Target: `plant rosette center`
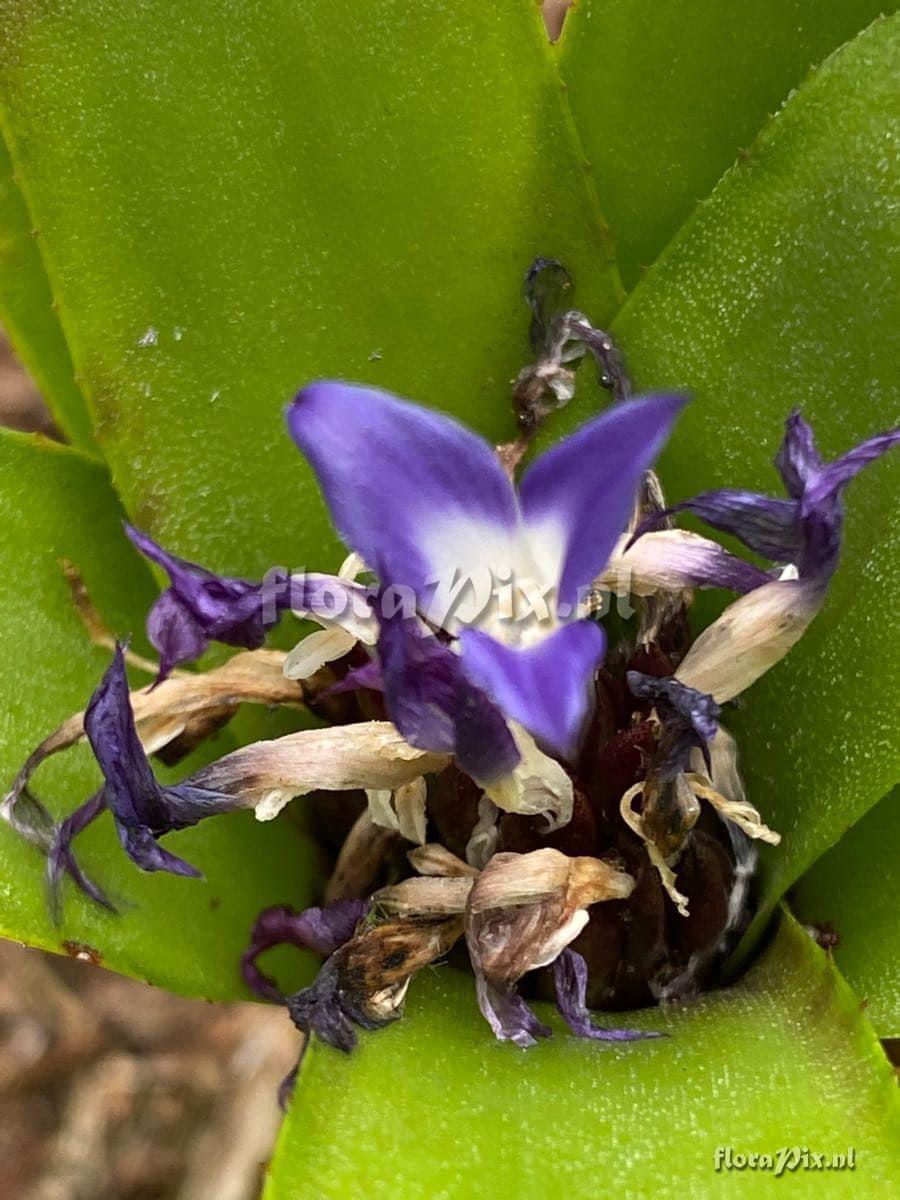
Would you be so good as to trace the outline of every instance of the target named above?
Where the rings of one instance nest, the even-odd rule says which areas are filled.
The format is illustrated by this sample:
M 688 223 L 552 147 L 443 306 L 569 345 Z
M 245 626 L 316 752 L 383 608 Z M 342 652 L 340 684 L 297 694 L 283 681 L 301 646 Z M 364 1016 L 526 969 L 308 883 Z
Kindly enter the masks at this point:
M 93 639 L 114 647 L 113 661 L 87 705 L 32 752 L 3 802 L 5 818 L 46 853 L 55 913 L 66 874 L 100 904 L 113 908 L 100 883 L 84 875 L 71 846 L 76 835 L 103 812 L 111 812 L 123 850 L 141 870 L 200 873 L 160 840 L 203 819 L 243 808 L 268 821 L 302 795 L 334 866 L 321 906 L 299 912 L 280 906 L 260 913 L 240 967 L 258 995 L 285 1004 L 298 1029 L 349 1052 L 359 1035 L 401 1017 L 409 983 L 423 966 L 444 960 L 471 971 L 480 1009 L 495 1036 L 525 1048 L 550 1033 L 529 1002 L 552 998 L 573 1035 L 604 1042 L 659 1036 L 596 1022 L 589 1013 L 684 999 L 712 986 L 753 913 L 756 842 L 779 843 L 741 782 L 738 747 L 727 729 L 727 706 L 792 649 L 819 611 L 839 561 L 843 490 L 858 472 L 900 439 L 897 430 L 870 439 L 825 463 L 800 412 L 789 414 L 776 462 L 786 493 L 779 497 L 723 487 L 668 508 L 653 466 L 685 402 L 674 394 L 633 395 L 612 340 L 577 311 L 550 306 L 564 268 L 540 259 L 526 277 L 535 359 L 515 381 L 518 439 L 494 448 L 450 418 L 374 389 L 325 380 L 304 388 L 286 410 L 288 431 L 313 468 L 349 557 L 337 575 L 273 569 L 261 582 L 222 576 L 170 553 L 141 531 L 127 527 L 133 543 L 170 578 L 146 619 L 158 662 L 142 659 L 106 633 L 72 567 L 75 600 Z M 168 787 L 157 781 L 149 755 L 175 763 L 247 703 L 307 709 L 322 726 L 242 747 Z M 58 825 L 44 809 L 30 782 L 41 762 L 86 736 L 105 779 L 99 791 Z M 532 440 L 546 414 L 573 397 L 578 363 L 592 359 L 613 402 L 570 437 L 529 461 Z M 264 951 L 282 942 L 315 951 L 325 960 L 313 985 L 285 997 L 257 963 Z M 726 589 L 734 597 L 712 624 L 694 636 L 689 609 L 697 588 Z M 264 647 L 268 632 L 289 611 L 318 625 L 288 653 Z M 682 510 L 738 540 L 766 565 L 758 565 L 675 523 Z M 226 664 L 204 672 L 184 669 L 214 641 L 240 649 Z M 152 688 L 130 691 L 127 663 L 156 677 Z

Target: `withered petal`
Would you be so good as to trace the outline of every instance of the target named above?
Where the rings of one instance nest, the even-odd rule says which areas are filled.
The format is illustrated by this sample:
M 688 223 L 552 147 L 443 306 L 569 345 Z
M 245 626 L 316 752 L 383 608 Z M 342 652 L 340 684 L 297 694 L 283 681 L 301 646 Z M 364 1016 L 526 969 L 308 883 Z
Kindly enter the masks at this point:
M 626 1042 L 658 1038 L 666 1035 L 656 1031 L 643 1031 L 615 1028 L 604 1028 L 593 1024 L 586 1002 L 588 971 L 584 957 L 567 946 L 553 963 L 554 980 L 557 1008 L 572 1032 L 579 1037 L 593 1040 L 615 1042 Z

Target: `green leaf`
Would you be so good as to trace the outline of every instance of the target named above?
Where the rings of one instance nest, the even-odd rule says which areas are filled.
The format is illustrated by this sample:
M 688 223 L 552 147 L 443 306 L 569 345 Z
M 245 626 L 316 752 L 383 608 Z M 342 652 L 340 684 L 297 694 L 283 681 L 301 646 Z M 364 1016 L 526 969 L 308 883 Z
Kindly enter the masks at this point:
M 725 5 L 718 0 L 580 0 L 565 22 L 559 63 L 586 155 L 591 162 L 600 200 L 611 225 L 624 280 L 629 288 L 637 282 L 642 267 L 649 267 L 701 198 L 705 196 L 810 69 L 886 9 L 875 0 L 844 0 L 839 4 L 816 0 L 753 0 Z
M 894 423 L 900 335 L 900 270 L 892 212 L 900 199 L 900 170 L 887 148 L 900 110 L 895 78 L 900 67 L 900 17 L 878 22 L 833 56 L 796 94 L 755 143 L 747 162 L 730 172 L 688 223 L 627 304 L 613 327 L 640 388 L 683 388 L 694 395 L 659 466 L 671 502 L 715 486 L 748 487 L 783 494 L 771 465 L 788 411 L 801 404 L 828 458 Z M 887 632 L 900 620 L 900 530 L 894 518 L 900 467 L 897 456 L 868 468 L 849 488 L 843 554 L 827 603 L 797 648 L 743 697 L 742 707 L 724 718 L 738 737 L 750 797 L 784 840 L 778 848 L 762 846 L 762 909 L 746 944 L 752 944 L 784 890 L 900 779 L 900 752 L 893 713 L 883 698 L 897 694 L 900 654 Z M 585 416 L 585 404 L 566 409 L 552 432 L 569 427 Z M 697 608 L 709 620 L 717 606 L 702 602 Z
M 799 919 L 811 924 L 831 926 L 840 939 L 833 952 L 837 966 L 866 1004 L 866 1014 L 881 1037 L 900 1037 L 900 928 L 897 917 L 897 866 L 900 855 L 900 790 L 896 790 L 862 818 L 798 883 L 791 893 L 791 904 Z
M 66 885 L 64 924 L 57 930 L 48 919 L 42 855 L 4 824 L 0 824 L 0 934 L 51 950 L 75 952 L 86 945 L 110 968 L 188 994 L 227 999 L 246 995 L 236 968 L 252 922 L 261 907 L 278 902 L 308 903 L 317 880 L 315 851 L 288 822 L 262 826 L 249 813 L 213 819 L 169 839 L 170 845 L 206 872 L 205 882 L 142 873 L 124 856 L 107 815 L 76 842 L 81 863 L 121 906 L 121 916 L 109 915 Z M 92 647 L 73 607 L 60 563 L 63 556 L 76 564 L 109 626 L 120 634 L 141 630 L 144 614 L 155 593 L 149 573 L 121 532 L 121 511 L 102 467 L 69 448 L 0 430 L 0 612 L 3 618 L 4 665 L 0 701 L 0 784 L 7 785 L 32 748 L 68 716 L 83 708 L 109 659 L 109 652 Z M 69 812 L 96 790 L 100 776 L 87 746 L 51 758 L 35 777 L 35 792 L 60 816 Z
M 787 917 L 773 946 L 738 986 L 671 1009 L 615 1016 L 616 1023 L 668 1031 L 666 1040 L 615 1047 L 580 1042 L 561 1033 L 527 1052 L 496 1043 L 476 1007 L 473 980 L 446 966 L 413 981 L 405 1019 L 386 1030 L 366 1035 L 349 1058 L 316 1041 L 308 1052 L 272 1165 L 264 1200 L 322 1200 L 353 1195 L 420 1197 L 543 1197 L 652 1196 L 665 1200 L 697 1195 L 768 1195 L 772 1171 L 716 1173 L 716 1148 L 773 1153 L 795 1145 L 830 1154 L 856 1148 L 855 1172 L 801 1172 L 787 1192 L 798 1195 L 880 1197 L 894 1177 L 892 1159 L 900 1143 L 900 1118 L 892 1072 L 852 992 L 813 941 Z
M 86 0 L 74 7 L 47 0 L 3 0 L 0 80 L 13 156 L 42 236 L 48 270 L 78 370 L 94 407 L 100 440 L 129 513 L 179 551 L 245 574 L 279 562 L 323 568 L 337 561 L 336 543 L 311 473 L 285 434 L 281 409 L 299 386 L 318 376 L 342 376 L 382 385 L 455 412 L 492 436 L 511 435 L 510 381 L 529 356 L 521 277 L 536 254 L 560 256 L 580 277 L 579 301 L 604 321 L 621 300 L 609 243 L 577 154 L 551 53 L 534 0 L 497 0 L 464 8 L 395 0 L 212 0 L 186 14 L 181 0 Z
M 89 452 L 96 452 L 84 398 L 75 382 L 69 350 L 53 307 L 53 300 L 38 246 L 39 231 L 34 229 L 15 177 L 5 140 L 0 135 L 0 306 L 4 326 L 17 353 L 27 367 L 41 391 L 59 427 L 70 442 Z

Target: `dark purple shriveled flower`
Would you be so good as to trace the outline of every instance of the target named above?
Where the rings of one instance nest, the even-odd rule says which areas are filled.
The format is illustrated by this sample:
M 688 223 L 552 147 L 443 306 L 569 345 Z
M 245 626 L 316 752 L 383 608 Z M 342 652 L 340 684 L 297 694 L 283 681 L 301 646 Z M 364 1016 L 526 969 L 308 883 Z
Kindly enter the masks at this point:
M 257 649 L 263 644 L 267 629 L 274 625 L 291 601 L 291 588 L 286 575 L 278 587 L 274 582 L 260 583 L 215 574 L 202 567 L 167 552 L 147 535 L 126 523 L 125 528 L 130 539 L 145 556 L 162 567 L 169 576 L 172 585 L 160 595 L 147 617 L 147 636 L 160 655 L 159 683 L 176 666 L 200 657 L 212 640 L 247 649 Z
M 709 767 L 708 743 L 716 735 L 721 708 L 712 696 L 689 687 L 673 677 L 659 677 L 643 674 L 637 671 L 629 671 L 626 676 L 629 689 L 635 697 L 653 703 L 663 724 L 666 750 L 666 757 L 661 767 L 661 778 L 666 781 L 685 769 L 692 749 L 699 747 Z
M 277 945 L 287 944 L 328 957 L 352 937 L 359 923 L 369 912 L 371 901 L 349 899 L 336 901 L 321 907 L 312 907 L 300 912 L 286 906 L 276 906 L 263 911 L 256 920 L 251 935 L 250 945 L 242 957 L 241 968 L 245 981 L 251 989 L 263 998 L 281 1002 L 284 998 L 274 982 L 259 969 L 256 960 L 261 953 Z
M 517 991 L 514 986 L 500 987 L 488 981 L 483 974 L 476 972 L 476 994 L 480 1010 L 489 1024 L 496 1038 L 501 1041 L 510 1041 L 521 1048 L 528 1048 L 536 1043 L 537 1038 L 549 1038 L 552 1033 L 551 1029 L 542 1023 Z
M 572 1032 L 579 1037 L 593 1040 L 613 1042 L 628 1042 L 663 1037 L 662 1033 L 655 1031 L 643 1031 L 600 1027 L 593 1024 L 586 1003 L 588 970 L 585 958 L 568 946 L 553 963 L 554 983 L 558 1010 Z
M 356 1002 L 354 993 L 344 986 L 343 967 L 340 949 L 324 963 L 312 985 L 287 998 L 286 1004 L 291 1017 L 298 1029 L 308 1035 L 315 1033 L 322 1041 L 345 1052 L 352 1050 L 357 1043 L 356 1026 L 368 1030 L 380 1029 L 393 1018 L 375 1018 Z
M 84 721 L 85 731 L 105 779 L 103 797 L 105 805 L 113 814 L 121 844 L 135 863 L 146 871 L 165 870 L 178 875 L 197 876 L 201 873 L 195 867 L 160 847 L 157 839 L 167 833 L 194 825 L 205 817 L 242 807 L 240 799 L 186 785 L 165 787 L 156 780 L 138 736 L 130 701 L 123 648 L 117 644 L 113 660 L 88 704 Z
M 737 537 L 751 550 L 777 563 L 795 563 L 801 579 L 824 590 L 838 563 L 843 516 L 842 491 L 861 469 L 900 442 L 900 428 L 869 438 L 831 463 L 823 463 L 810 426 L 797 410 L 787 419 L 784 438 L 775 460 L 790 499 L 783 499 L 737 489 L 718 489 L 706 492 L 645 519 L 635 536 L 660 527 L 671 514 L 689 510 L 715 528 Z
M 85 874 L 77 862 L 71 848 L 72 840 L 107 809 L 103 788 L 60 823 L 56 830 L 47 858 L 47 880 L 51 914 L 57 925 L 61 918 L 61 884 L 64 873 L 68 873 L 79 888 L 92 899 L 114 913 L 116 908 L 100 887 Z

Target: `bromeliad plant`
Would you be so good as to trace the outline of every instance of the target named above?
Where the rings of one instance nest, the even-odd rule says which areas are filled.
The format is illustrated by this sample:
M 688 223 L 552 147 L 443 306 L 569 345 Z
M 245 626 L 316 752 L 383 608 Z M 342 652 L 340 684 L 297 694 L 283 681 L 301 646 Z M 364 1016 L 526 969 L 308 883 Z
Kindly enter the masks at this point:
M 767 111 L 873 13 L 822 14 L 778 43 L 778 6 L 754 5 L 743 42 L 679 11 L 676 31 L 663 13 L 636 38 L 637 5 L 583 5 L 551 53 L 525 0 L 472 8 L 464 24 L 426 6 L 212 5 L 171 43 L 173 6 L 154 0 L 137 13 L 99 0 L 72 13 L 39 0 L 7 7 L 0 76 L 11 165 L 1 211 L 10 254 L 0 265 L 5 318 L 77 451 L 3 438 L 9 682 L 4 720 L 6 932 L 196 994 L 226 998 L 248 989 L 286 1005 L 306 1047 L 269 1192 L 275 1197 L 395 1192 L 486 1194 L 501 1174 L 519 1196 L 591 1192 L 598 1173 L 623 1192 L 696 1192 L 720 1144 L 766 1153 L 794 1143 L 828 1153 L 855 1146 L 862 1195 L 889 1179 L 893 1083 L 873 1031 L 895 1034 L 890 927 L 860 901 L 864 872 L 826 865 L 839 884 L 826 912 L 812 869 L 797 896 L 803 920 L 834 923 L 871 1015 L 779 899 L 864 813 L 890 872 L 896 749 L 889 714 L 892 468 L 882 462 L 859 478 L 843 531 L 845 486 L 895 443 L 896 372 L 894 307 L 875 286 L 893 249 L 885 213 L 899 174 L 883 153 L 899 44 L 896 20 L 881 20 L 835 53 L 747 150 Z M 625 99 L 657 53 L 678 64 L 678 112 L 665 82 Z M 535 360 L 523 370 L 517 291 L 522 262 L 542 250 L 526 280 Z M 262 957 L 283 943 L 314 952 L 299 973 Z M 636 171 L 666 168 L 690 189 L 630 186 Z M 777 496 L 763 465 L 784 418 Z M 131 521 L 122 528 L 99 456 L 106 458 Z M 326 377 L 297 394 L 280 433 L 278 411 L 298 381 Z M 612 401 L 602 404 L 584 359 L 593 359 Z M 645 280 L 625 298 L 638 270 L 672 240 Z M 722 117 L 722 145 L 704 123 L 711 102 Z M 166 579 L 158 595 L 132 546 Z M 571 1037 L 553 1039 L 551 998 Z M 123 162 L 132 151 L 143 164 L 140 188 Z M 503 396 L 513 375 L 517 437 Z M 739 162 L 676 232 L 739 151 Z M 596 187 L 582 177 L 582 147 L 594 162 Z M 751 44 L 766 29 L 780 53 Z

